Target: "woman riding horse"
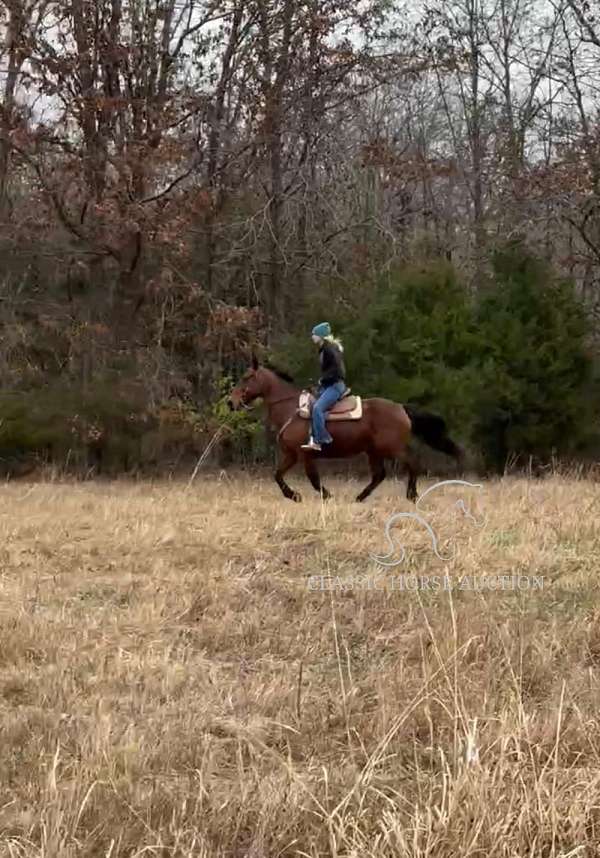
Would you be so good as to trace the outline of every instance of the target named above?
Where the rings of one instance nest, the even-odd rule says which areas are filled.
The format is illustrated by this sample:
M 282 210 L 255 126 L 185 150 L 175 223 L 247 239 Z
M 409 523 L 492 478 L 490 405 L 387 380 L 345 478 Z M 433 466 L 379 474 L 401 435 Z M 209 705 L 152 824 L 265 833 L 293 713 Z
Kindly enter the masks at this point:
M 312 331 L 312 340 L 319 348 L 321 375 L 317 397 L 312 410 L 312 433 L 307 444 L 302 444 L 302 449 L 306 450 L 321 451 L 321 444 L 331 444 L 333 440 L 326 427 L 326 413 L 344 394 L 346 390 L 345 377 L 345 368 L 343 358 L 343 347 L 340 340 L 333 337 L 329 323 L 324 322 L 315 326 Z
M 325 499 L 331 495 L 321 483 L 317 464 L 321 458 L 345 458 L 363 454 L 368 456 L 372 479 L 357 497 L 357 501 L 364 501 L 385 478 L 385 460 L 395 460 L 404 463 L 408 472 L 407 499 L 416 502 L 418 463 L 409 448 L 410 437 L 416 437 L 433 449 L 443 452 L 454 458 L 462 469 L 463 451 L 448 435 L 445 421 L 441 416 L 377 397 L 362 400 L 362 413 L 360 419 L 336 420 L 332 443 L 326 444 L 320 455 L 314 455 L 310 450 L 302 449 L 305 444 L 307 420 L 301 414 L 299 408 L 301 391 L 287 375 L 260 364 L 254 355 L 251 364 L 231 393 L 228 403 L 232 409 L 248 408 L 256 399 L 262 399 L 267 410 L 269 423 L 276 432 L 280 456 L 275 478 L 285 498 L 300 502 L 300 495 L 285 482 L 284 475 L 301 457 L 307 475 L 313 487 Z

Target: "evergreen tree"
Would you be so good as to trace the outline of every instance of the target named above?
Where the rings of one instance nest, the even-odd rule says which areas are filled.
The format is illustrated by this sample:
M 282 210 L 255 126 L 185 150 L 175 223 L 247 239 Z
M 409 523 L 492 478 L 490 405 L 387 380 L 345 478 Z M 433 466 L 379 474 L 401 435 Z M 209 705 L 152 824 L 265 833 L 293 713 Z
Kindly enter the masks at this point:
M 586 345 L 588 328 L 584 311 L 571 282 L 556 279 L 546 263 L 538 259 L 519 243 L 513 243 L 495 253 L 493 258 L 494 284 L 484 294 L 477 306 L 477 322 L 481 333 L 480 378 L 473 437 L 485 454 L 488 462 L 498 469 L 502 468 L 508 454 L 525 454 L 547 459 L 555 452 L 559 455 L 574 453 L 590 442 L 594 434 L 594 412 L 599 402 L 594 386 L 592 357 Z

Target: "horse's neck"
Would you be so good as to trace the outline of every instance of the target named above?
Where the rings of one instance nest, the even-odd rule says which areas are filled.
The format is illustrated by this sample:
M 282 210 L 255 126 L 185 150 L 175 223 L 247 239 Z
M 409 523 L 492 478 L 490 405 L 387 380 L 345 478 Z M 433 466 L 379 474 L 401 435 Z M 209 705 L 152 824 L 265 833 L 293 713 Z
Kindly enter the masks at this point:
M 263 398 L 263 400 L 268 410 L 269 420 L 274 427 L 278 428 L 285 423 L 298 407 L 299 398 L 301 391 L 289 383 L 279 382 L 272 384 L 269 390 Z

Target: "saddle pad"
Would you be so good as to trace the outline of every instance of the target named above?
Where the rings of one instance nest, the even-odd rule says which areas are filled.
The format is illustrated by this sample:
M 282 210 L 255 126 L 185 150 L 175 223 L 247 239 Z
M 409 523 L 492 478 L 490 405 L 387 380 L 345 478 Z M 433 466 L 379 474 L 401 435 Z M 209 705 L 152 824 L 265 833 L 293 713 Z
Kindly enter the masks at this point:
M 361 397 L 354 395 L 346 398 L 340 401 L 330 410 L 326 414 L 326 421 L 335 420 L 356 420 L 362 418 L 362 402 Z M 298 415 L 305 419 L 310 419 L 312 406 L 315 400 L 313 395 L 308 391 L 302 391 L 299 397 Z

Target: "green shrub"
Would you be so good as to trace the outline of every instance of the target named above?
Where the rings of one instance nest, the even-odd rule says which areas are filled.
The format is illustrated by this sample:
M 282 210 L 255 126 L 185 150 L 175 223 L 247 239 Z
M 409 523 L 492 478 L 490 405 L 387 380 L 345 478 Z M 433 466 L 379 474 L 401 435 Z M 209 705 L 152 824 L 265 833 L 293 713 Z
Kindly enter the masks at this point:
M 215 431 L 221 427 L 225 427 L 226 433 L 220 446 L 221 453 L 220 458 L 221 464 L 227 464 L 234 461 L 253 464 L 263 461 L 268 456 L 269 447 L 259 409 L 241 410 L 232 411 L 229 407 L 228 400 L 234 381 L 230 376 L 224 376 L 219 382 L 216 401 L 210 406 L 209 413 L 211 422 L 215 427 Z

